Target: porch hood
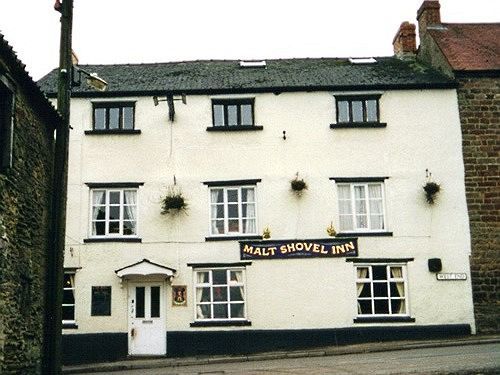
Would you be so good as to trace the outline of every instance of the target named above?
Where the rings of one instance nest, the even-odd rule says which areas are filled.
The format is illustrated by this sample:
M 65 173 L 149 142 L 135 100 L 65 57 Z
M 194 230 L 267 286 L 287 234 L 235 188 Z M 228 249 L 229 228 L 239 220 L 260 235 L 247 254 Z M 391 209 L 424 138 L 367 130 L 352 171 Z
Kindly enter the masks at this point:
M 177 271 L 173 268 L 158 264 L 151 261 L 147 259 L 143 259 L 143 260 L 133 264 L 126 266 L 115 271 L 118 277 L 124 279 L 128 279 L 136 277 L 146 276 L 150 276 L 163 277 L 168 279 L 174 276 Z

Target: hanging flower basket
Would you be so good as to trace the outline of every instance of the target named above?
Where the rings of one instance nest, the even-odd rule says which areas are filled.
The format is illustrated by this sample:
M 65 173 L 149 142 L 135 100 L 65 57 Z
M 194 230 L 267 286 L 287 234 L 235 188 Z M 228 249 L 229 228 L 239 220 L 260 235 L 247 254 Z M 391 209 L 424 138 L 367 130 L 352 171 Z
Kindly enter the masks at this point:
M 427 182 L 423 187 L 423 189 L 425 193 L 427 202 L 430 204 L 434 204 L 436 199 L 436 195 L 440 192 L 440 185 L 434 182 Z
M 169 188 L 167 194 L 163 199 L 161 203 L 162 207 L 162 214 L 171 214 L 179 212 L 187 209 L 187 203 L 181 192 L 173 188 Z
M 303 192 L 303 191 L 307 189 L 307 185 L 303 179 L 299 179 L 298 177 L 298 173 L 297 173 L 295 178 L 294 179 L 290 181 L 292 191 L 293 191 L 299 194 Z

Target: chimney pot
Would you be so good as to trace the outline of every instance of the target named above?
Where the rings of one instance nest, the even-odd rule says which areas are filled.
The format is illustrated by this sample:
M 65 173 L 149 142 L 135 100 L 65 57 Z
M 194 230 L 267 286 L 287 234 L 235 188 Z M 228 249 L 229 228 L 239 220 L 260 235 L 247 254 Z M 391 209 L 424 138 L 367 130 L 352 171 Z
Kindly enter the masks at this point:
M 423 36 L 426 32 L 428 26 L 442 23 L 441 22 L 440 11 L 440 5 L 439 0 L 425 0 L 422 4 L 417 12 L 417 16 L 419 31 L 419 37 L 421 41 Z
M 397 57 L 402 58 L 406 58 L 415 56 L 416 50 L 416 27 L 414 24 L 404 21 L 400 26 L 393 40 L 393 45 L 394 53 Z

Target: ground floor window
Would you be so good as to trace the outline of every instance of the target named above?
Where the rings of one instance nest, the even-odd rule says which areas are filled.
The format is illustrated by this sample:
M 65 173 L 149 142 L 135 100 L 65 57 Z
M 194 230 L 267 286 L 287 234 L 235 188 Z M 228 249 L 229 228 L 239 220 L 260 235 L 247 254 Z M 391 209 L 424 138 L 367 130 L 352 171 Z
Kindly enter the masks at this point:
M 357 309 L 358 316 L 379 316 L 408 315 L 407 296 L 406 265 L 398 264 L 377 264 L 375 265 L 357 265 L 356 270 L 357 278 L 356 282 L 357 290 Z
M 91 316 L 111 316 L 111 286 L 92 286 L 91 305 Z
M 245 305 L 245 292 L 244 269 L 240 268 L 221 268 L 219 269 L 201 269 L 195 271 L 195 296 L 196 300 L 195 307 L 195 316 L 197 321 L 232 320 L 241 320 L 246 318 Z
M 75 285 L 74 280 L 75 272 L 66 272 L 66 270 L 64 274 L 63 285 L 63 292 L 62 315 L 62 324 L 75 324 Z

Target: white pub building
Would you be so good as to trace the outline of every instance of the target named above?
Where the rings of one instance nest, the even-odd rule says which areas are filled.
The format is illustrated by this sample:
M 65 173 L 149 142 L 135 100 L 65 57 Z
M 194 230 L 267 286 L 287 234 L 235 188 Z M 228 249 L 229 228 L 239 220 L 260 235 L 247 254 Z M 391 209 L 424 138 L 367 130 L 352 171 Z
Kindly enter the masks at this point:
M 112 360 L 129 356 L 229 354 L 360 342 L 462 335 L 475 333 L 469 269 L 470 241 L 464 186 L 464 171 L 455 82 L 409 58 L 386 57 L 369 59 L 293 59 L 258 61 L 201 61 L 129 65 L 89 65 L 81 67 L 108 81 L 108 91 L 98 92 L 82 84 L 73 91 L 71 105 L 71 127 L 63 319 L 64 363 Z M 39 81 L 42 88 L 54 98 L 57 76 L 55 70 Z

